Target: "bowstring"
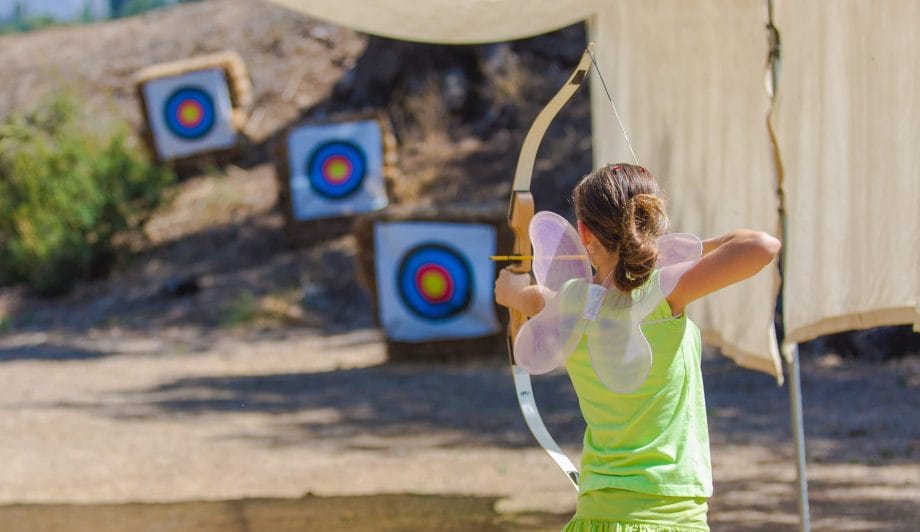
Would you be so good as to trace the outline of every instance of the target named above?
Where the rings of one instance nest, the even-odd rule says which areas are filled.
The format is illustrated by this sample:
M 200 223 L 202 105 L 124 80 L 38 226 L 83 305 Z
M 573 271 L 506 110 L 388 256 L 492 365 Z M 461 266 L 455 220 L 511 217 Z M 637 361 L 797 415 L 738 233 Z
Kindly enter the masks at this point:
M 598 76 L 611 106 L 618 124 L 625 139 L 628 148 L 634 160 L 636 165 L 639 165 L 639 161 L 634 150 L 624 125 L 620 117 L 612 96 L 609 90 L 593 52 L 589 47 L 588 53 L 595 68 L 594 69 Z

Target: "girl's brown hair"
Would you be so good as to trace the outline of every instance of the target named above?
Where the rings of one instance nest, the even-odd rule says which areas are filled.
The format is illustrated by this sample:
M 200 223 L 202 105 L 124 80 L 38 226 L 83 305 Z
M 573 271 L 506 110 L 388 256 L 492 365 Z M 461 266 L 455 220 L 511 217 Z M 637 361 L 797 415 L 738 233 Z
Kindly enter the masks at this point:
M 652 175 L 643 167 L 626 164 L 614 164 L 600 168 L 584 177 L 573 190 L 573 200 L 577 218 L 585 224 L 607 250 L 618 254 L 618 260 L 612 278 L 614 284 L 620 291 L 630 291 L 642 285 L 647 281 L 655 266 L 658 252 L 656 239 L 667 231 L 668 223 L 660 188 Z

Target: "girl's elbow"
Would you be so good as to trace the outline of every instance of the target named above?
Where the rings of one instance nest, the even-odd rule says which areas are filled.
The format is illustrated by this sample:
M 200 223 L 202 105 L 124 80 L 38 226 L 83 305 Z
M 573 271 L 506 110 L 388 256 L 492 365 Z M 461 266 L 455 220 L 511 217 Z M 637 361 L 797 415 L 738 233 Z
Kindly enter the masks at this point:
M 755 232 L 754 246 L 758 255 L 762 258 L 764 265 L 765 265 L 773 261 L 778 255 L 781 249 L 782 245 L 781 241 L 777 238 L 765 232 Z
M 765 236 L 768 241 L 769 252 L 774 258 L 778 256 L 782 248 L 782 242 L 777 238 L 771 235 L 765 233 Z

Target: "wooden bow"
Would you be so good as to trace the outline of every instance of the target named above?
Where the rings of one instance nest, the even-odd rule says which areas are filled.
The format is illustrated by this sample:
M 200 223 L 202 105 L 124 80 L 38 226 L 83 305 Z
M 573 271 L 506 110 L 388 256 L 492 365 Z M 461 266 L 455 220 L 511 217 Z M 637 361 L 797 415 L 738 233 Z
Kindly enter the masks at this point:
M 529 274 L 531 270 L 532 247 L 528 233 L 529 224 L 534 214 L 534 204 L 530 189 L 537 153 L 545 133 L 554 118 L 586 80 L 592 61 L 594 43 L 589 43 L 577 66 L 564 85 L 540 112 L 529 129 L 520 152 L 515 172 L 508 214 L 508 224 L 514 234 L 513 256 L 521 257 L 521 261 L 505 269 L 517 274 Z M 513 350 L 514 340 L 527 318 L 523 313 L 509 308 L 510 315 L 507 340 L 509 358 L 511 363 L 518 400 L 525 420 L 532 434 L 577 488 L 579 476 L 577 468 L 563 452 L 545 427 L 536 405 L 529 374 L 515 364 Z

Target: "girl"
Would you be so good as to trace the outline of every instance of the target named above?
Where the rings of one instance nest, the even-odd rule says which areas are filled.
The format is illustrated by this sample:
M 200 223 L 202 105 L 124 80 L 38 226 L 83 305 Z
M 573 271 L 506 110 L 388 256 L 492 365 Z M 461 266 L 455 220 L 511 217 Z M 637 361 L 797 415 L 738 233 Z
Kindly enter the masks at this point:
M 712 292 L 751 277 L 771 262 L 780 250 L 780 241 L 765 233 L 741 229 L 703 241 L 703 257 L 683 275 L 669 295 L 643 320 L 642 331 L 652 349 L 652 367 L 646 380 L 632 393 L 614 393 L 602 384 L 592 366 L 585 337 L 566 362 L 566 368 L 575 389 L 587 426 L 584 437 L 577 511 L 564 531 L 620 532 L 707 531 L 707 500 L 712 492 L 708 431 L 700 365 L 701 345 L 699 328 L 683 314 L 687 304 Z M 601 168 L 582 178 L 573 191 L 577 231 L 596 273 L 593 282 L 600 285 L 605 280 L 622 293 L 639 289 L 653 276 L 657 257 L 656 238 L 667 232 L 668 222 L 658 184 L 645 168 L 619 163 Z M 495 285 L 496 302 L 533 316 L 544 308 L 544 288 L 530 284 L 529 275 L 515 275 L 503 269 Z

